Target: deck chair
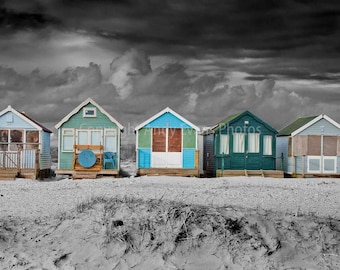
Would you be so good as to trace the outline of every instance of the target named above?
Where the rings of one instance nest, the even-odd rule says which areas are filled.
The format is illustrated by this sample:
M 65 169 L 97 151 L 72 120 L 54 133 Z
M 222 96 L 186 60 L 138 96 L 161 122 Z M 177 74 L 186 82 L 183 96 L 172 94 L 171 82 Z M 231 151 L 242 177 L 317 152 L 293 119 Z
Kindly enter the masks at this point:
M 115 167 L 115 165 L 116 153 L 112 152 L 104 152 L 104 156 L 103 167 L 105 169 L 114 169 Z

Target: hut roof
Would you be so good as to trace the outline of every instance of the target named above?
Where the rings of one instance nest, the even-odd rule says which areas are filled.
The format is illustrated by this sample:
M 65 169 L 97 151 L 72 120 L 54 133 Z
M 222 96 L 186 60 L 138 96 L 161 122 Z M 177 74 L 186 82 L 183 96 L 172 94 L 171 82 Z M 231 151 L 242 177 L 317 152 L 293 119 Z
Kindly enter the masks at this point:
M 277 136 L 288 136 L 292 134 L 295 131 L 299 129 L 317 117 L 318 116 L 308 116 L 310 117 L 305 117 L 296 119 L 296 120 L 287 126 L 283 128 L 278 132 Z

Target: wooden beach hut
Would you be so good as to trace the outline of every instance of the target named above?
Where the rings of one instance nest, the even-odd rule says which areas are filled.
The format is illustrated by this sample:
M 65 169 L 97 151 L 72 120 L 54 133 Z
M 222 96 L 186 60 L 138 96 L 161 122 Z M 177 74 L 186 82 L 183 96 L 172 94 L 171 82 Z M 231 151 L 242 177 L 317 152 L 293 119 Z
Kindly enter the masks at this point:
M 192 176 L 199 176 L 199 165 L 198 136 L 199 128 L 168 107 L 163 110 L 139 125 L 135 128 L 136 138 L 137 175 L 169 175 Z
M 237 176 L 244 175 L 248 176 L 255 175 L 277 177 L 283 177 L 283 172 L 275 170 L 276 146 L 276 137 L 277 131 L 252 113 L 248 111 L 245 111 L 240 113 L 231 115 L 227 117 L 210 130 L 205 132 L 204 137 L 205 151 L 205 174 L 219 177 L 222 176 Z
M 301 118 L 299 118 L 279 131 L 277 135 L 277 154 L 282 158 L 281 162 L 277 164 L 277 167 L 281 167 L 287 174 L 294 176 L 340 176 L 340 124 L 324 114 L 321 115 Z
M 67 115 L 55 126 L 58 131 L 58 168 L 56 171 L 57 174 L 68 174 L 75 178 L 95 178 L 100 175 L 109 175 L 118 176 L 120 169 L 120 134 L 123 130 L 123 126 L 92 99 L 88 98 Z
M 23 112 L 19 112 L 10 106 L 7 107 L 7 108 L 0 112 L 0 179 L 14 179 L 18 177 L 34 179 L 39 178 L 49 177 L 51 172 L 50 136 L 52 132 L 48 129 L 33 119 Z

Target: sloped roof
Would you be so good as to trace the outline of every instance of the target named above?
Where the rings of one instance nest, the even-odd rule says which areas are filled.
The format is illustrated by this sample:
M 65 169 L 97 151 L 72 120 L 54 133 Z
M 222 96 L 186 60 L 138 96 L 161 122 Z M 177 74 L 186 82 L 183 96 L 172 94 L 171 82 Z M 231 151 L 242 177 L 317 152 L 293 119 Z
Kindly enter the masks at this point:
M 166 113 L 170 113 L 181 120 L 182 121 L 193 128 L 198 131 L 200 131 L 200 128 L 196 126 L 174 111 L 171 108 L 167 107 L 158 113 L 142 123 L 137 126 L 136 125 L 135 131 L 139 130 L 140 129 L 154 120 Z
M 49 133 L 52 133 L 52 131 L 47 128 L 32 118 L 27 115 L 27 114 L 23 112 L 19 112 L 10 106 L 7 107 L 7 108 L 0 112 L 0 116 L 3 115 L 8 112 L 12 112 L 14 114 L 39 130 L 42 130 Z
M 87 98 L 85 101 L 80 104 L 73 110 L 67 115 L 57 124 L 55 126 L 56 129 L 59 129 L 61 125 L 68 121 L 72 116 L 76 114 L 85 106 L 90 103 L 96 107 L 114 123 L 118 126 L 120 130 L 123 130 L 124 127 L 114 118 L 107 112 L 98 104 L 93 100 L 91 98 Z
M 218 131 L 221 126 L 231 124 L 239 119 L 239 118 L 245 116 L 243 115 L 248 115 L 255 119 L 257 121 L 261 123 L 265 126 L 270 130 L 272 130 L 275 134 L 278 131 L 265 122 L 249 111 L 247 111 L 249 110 L 234 114 L 228 116 L 217 124 L 213 129 L 213 131 Z
M 37 122 L 37 121 L 33 119 L 24 112 L 21 112 L 22 115 L 28 119 L 36 124 L 41 127 L 43 131 L 50 133 L 51 133 L 53 132 L 41 124 Z
M 278 132 L 277 136 L 289 136 L 295 131 L 306 125 L 308 123 L 317 117 L 318 116 L 308 116 L 310 117 L 305 117 L 296 119 L 295 121 L 283 128 Z

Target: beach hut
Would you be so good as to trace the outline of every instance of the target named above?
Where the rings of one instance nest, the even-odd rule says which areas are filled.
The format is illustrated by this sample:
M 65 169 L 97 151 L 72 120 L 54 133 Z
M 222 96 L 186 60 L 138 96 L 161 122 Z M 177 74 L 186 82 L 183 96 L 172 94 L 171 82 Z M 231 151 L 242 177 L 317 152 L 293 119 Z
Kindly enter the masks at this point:
M 169 175 L 192 176 L 199 176 L 199 165 L 198 136 L 199 128 L 168 107 L 139 125 L 135 128 L 136 136 L 137 175 Z
M 120 134 L 123 130 L 123 126 L 92 99 L 88 98 L 67 115 L 55 126 L 58 131 L 58 168 L 56 171 L 57 174 L 68 174 L 75 178 L 95 178 L 100 175 L 111 175 L 118 176 L 120 168 Z
M 206 132 L 204 142 L 206 146 L 204 150 L 210 152 L 204 153 L 205 161 L 206 174 L 214 175 L 218 177 L 222 176 L 243 175 L 249 176 L 254 175 L 277 177 L 282 177 L 283 173 L 275 170 L 276 146 L 276 130 L 249 111 L 245 111 L 240 113 L 231 115 L 227 117 L 216 125 L 211 130 Z
M 300 118 L 297 119 L 293 122 L 279 131 L 277 135 L 277 154 L 282 157 L 280 163 L 276 166 L 281 168 L 288 174 L 293 176 L 324 175 L 340 175 L 340 124 L 333 120 L 325 114 L 320 114 L 322 115 Z
M 25 113 L 23 112 L 19 112 L 10 106 L 7 107 L 7 108 L 0 112 L 0 179 L 15 179 L 15 177 L 29 178 L 33 179 L 40 178 L 49 177 L 51 172 L 50 136 L 52 132 L 48 129 L 34 120 Z

